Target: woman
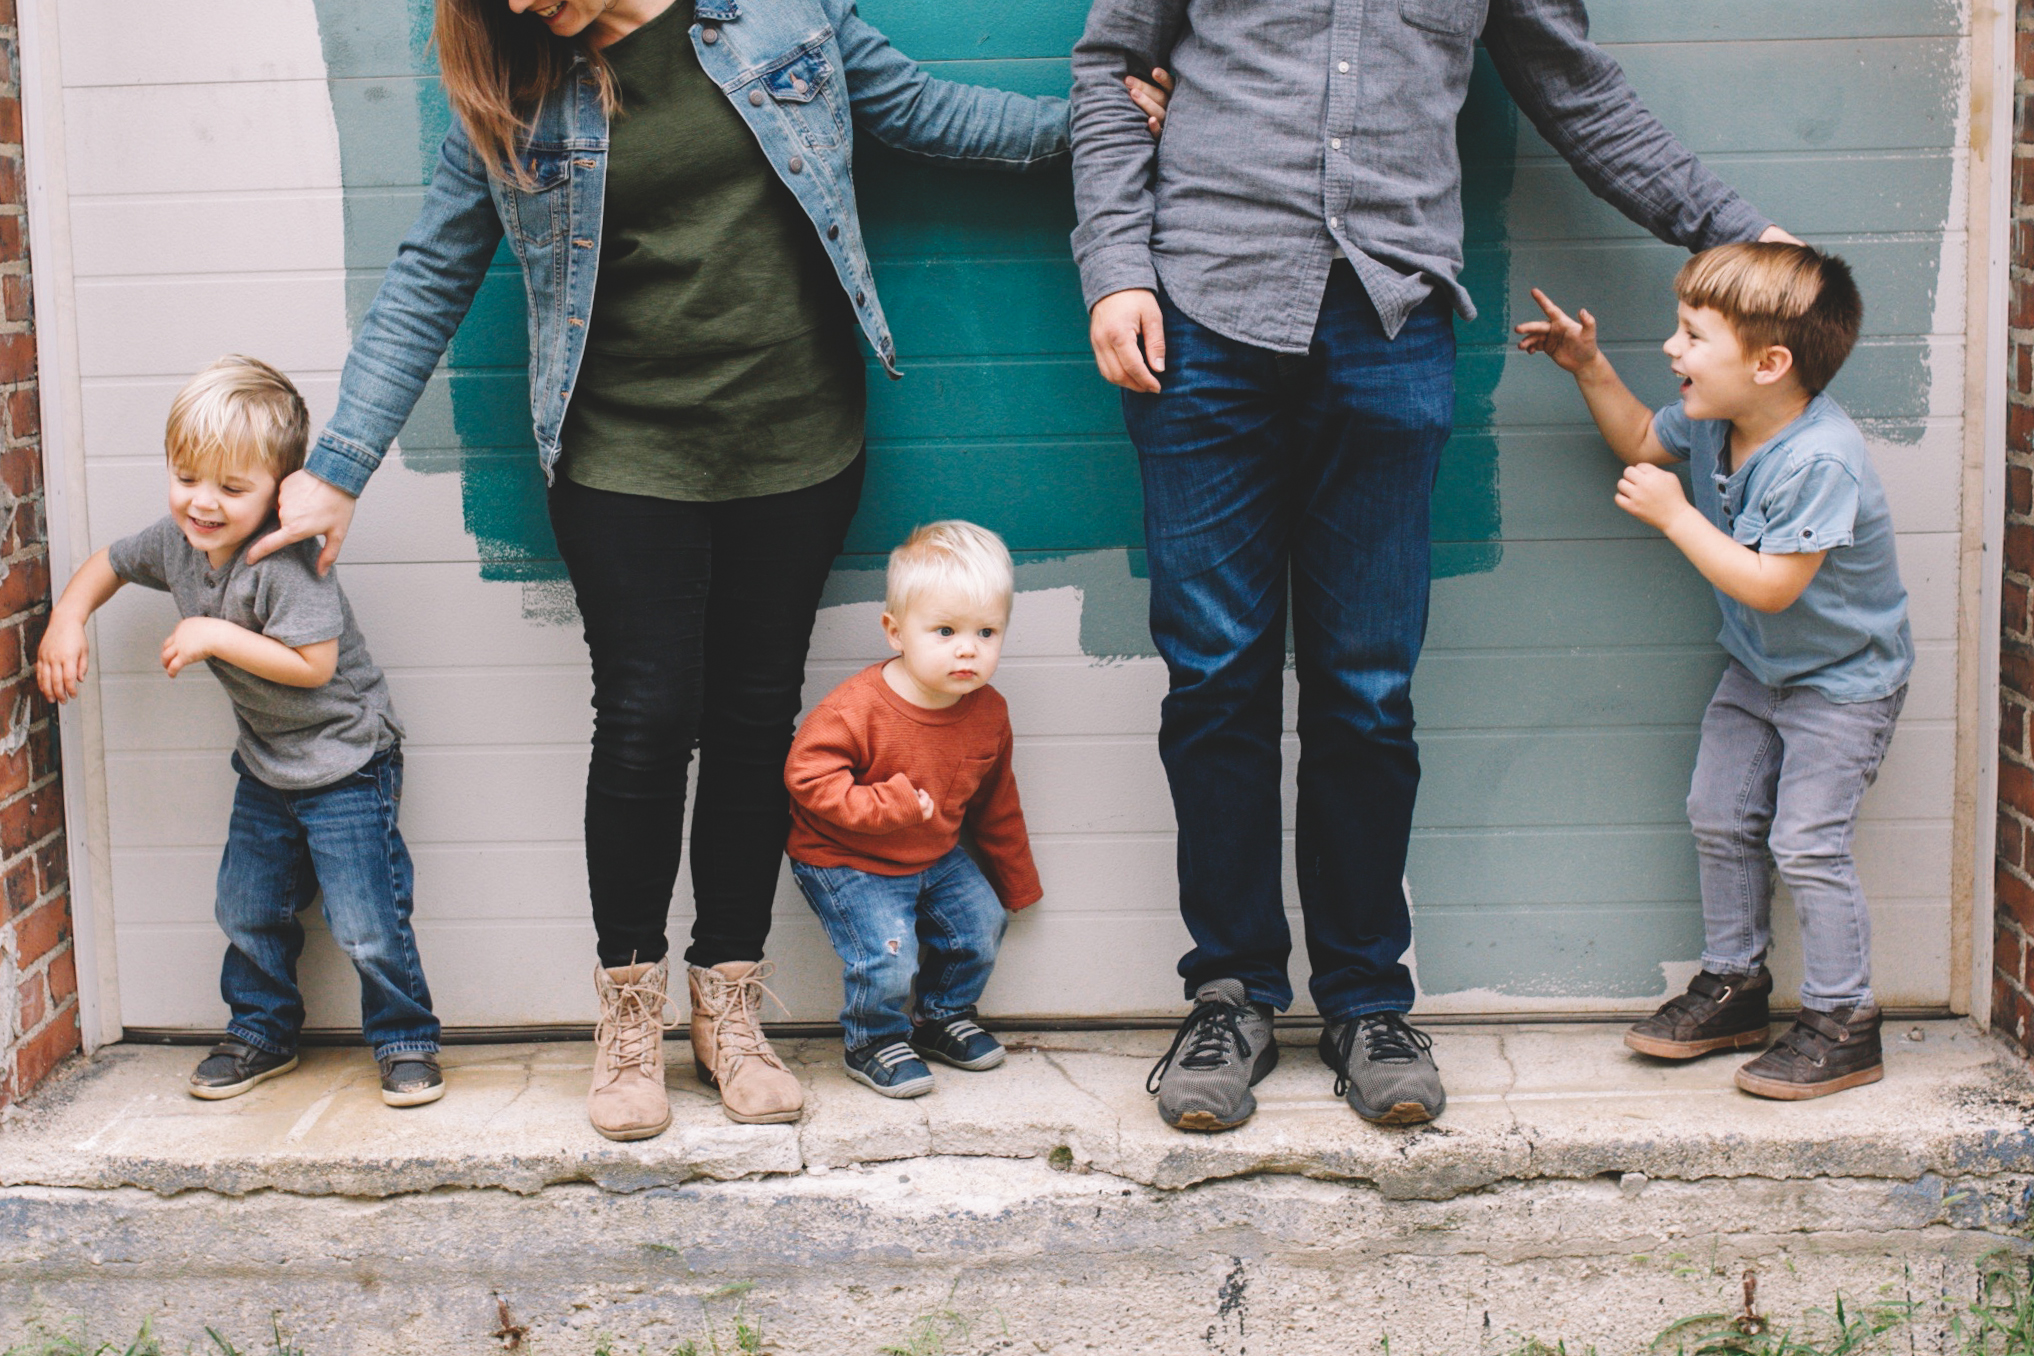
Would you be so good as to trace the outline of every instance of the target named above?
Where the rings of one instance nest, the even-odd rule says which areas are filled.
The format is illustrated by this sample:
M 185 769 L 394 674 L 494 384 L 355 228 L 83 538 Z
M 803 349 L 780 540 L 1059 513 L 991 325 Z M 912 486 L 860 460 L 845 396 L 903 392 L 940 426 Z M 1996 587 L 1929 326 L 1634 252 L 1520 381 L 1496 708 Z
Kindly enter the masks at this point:
M 336 558 L 357 496 L 406 419 L 468 306 L 504 233 L 523 267 L 530 308 L 532 415 L 554 531 L 577 597 L 592 660 L 596 718 L 584 813 L 600 1008 L 589 1116 L 598 1132 L 618 1141 L 653 1136 L 670 1124 L 661 1053 L 669 967 L 664 929 L 679 862 L 687 768 L 694 743 L 700 752 L 692 870 L 696 915 L 688 961 L 694 1061 L 737 1122 L 795 1120 L 803 1091 L 760 1032 L 763 950 L 789 817 L 781 773 L 798 709 L 809 636 L 828 568 L 841 547 L 862 486 L 864 390 L 856 327 L 893 375 L 895 353 L 863 247 L 849 167 L 854 130 L 941 161 L 1018 169 L 1066 155 L 1066 104 L 930 79 L 839 0 L 598 0 L 438 0 L 435 35 L 443 81 L 456 116 L 419 216 L 358 330 L 332 420 L 281 496 L 281 525 L 249 557 L 322 533 L 321 569 Z M 1132 95 L 1161 117 L 1163 93 L 1133 85 Z

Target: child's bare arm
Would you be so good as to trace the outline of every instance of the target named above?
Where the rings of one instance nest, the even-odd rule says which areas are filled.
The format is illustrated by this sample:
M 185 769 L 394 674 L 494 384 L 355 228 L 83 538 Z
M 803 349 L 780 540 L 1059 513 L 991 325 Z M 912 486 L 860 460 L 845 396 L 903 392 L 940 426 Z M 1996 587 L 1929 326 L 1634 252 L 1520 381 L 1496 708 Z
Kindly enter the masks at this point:
M 1652 429 L 1652 412 L 1629 391 L 1597 344 L 1595 319 L 1586 308 L 1571 318 L 1536 287 L 1531 294 L 1548 318 L 1516 325 L 1521 351 L 1544 353 L 1574 376 L 1604 439 L 1625 464 L 1669 464 L 1677 460 L 1660 444 Z
M 1663 532 L 1711 584 L 1730 597 L 1762 613 L 1779 613 L 1796 601 L 1814 577 L 1827 552 L 1780 554 L 1763 553 L 1742 545 L 1718 529 L 1689 503 L 1676 476 L 1656 466 L 1632 466 L 1623 474 L 1615 498 L 1620 508 Z
M 47 700 L 61 703 L 74 697 L 88 669 L 89 657 L 85 625 L 91 615 L 117 592 L 124 582 L 112 569 L 108 550 L 101 550 L 88 559 L 73 577 L 52 610 L 36 658 L 37 685 Z
M 336 668 L 339 642 L 336 638 L 295 648 L 220 618 L 186 617 L 165 640 L 160 657 L 168 675 L 174 678 L 187 666 L 205 659 L 217 659 L 255 675 L 291 687 L 316 688 L 331 680 Z

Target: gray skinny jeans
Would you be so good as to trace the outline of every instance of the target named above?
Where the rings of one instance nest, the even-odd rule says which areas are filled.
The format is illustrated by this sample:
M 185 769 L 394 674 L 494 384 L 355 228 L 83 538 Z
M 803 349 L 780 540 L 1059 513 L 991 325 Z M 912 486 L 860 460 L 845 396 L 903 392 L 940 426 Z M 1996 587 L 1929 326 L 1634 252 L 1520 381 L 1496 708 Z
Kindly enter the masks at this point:
M 1792 893 L 1801 930 L 1805 973 L 1801 996 L 1804 1006 L 1823 1011 L 1870 1003 L 1870 918 L 1851 854 L 1858 804 L 1878 772 L 1907 693 L 1905 686 L 1881 700 L 1839 704 L 1808 687 L 1769 687 L 1732 660 L 1705 713 L 1687 812 L 1698 848 L 1705 933 L 1702 969 L 1724 975 L 1750 974 L 1765 960 L 1771 941 L 1770 909 L 1774 865 Z

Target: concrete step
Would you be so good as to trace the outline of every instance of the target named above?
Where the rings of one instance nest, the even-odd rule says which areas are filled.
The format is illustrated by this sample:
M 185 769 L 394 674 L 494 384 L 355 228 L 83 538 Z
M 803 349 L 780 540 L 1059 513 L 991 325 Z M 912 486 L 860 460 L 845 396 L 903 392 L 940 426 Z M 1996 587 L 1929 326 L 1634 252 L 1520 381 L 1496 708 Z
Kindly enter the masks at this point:
M 0 1126 L 0 1351 L 34 1321 L 89 1316 L 99 1337 L 130 1336 L 145 1315 L 179 1343 L 213 1325 L 246 1348 L 276 1309 L 309 1354 L 503 1350 L 493 1331 L 528 1328 L 517 1349 L 592 1354 L 603 1331 L 662 1354 L 713 1325 L 726 1345 L 738 1308 L 783 1352 L 872 1353 L 945 1323 L 945 1350 L 1317 1352 L 1510 1352 L 1518 1334 L 1634 1352 L 1679 1316 L 1739 1310 L 1745 1270 L 1759 1275 L 1759 1305 L 1777 1315 L 1890 1297 L 1920 1304 L 1927 1331 L 1901 1350 L 1948 1350 L 1947 1315 L 1973 1292 L 1977 1261 L 2000 1247 L 2025 1252 L 2034 1175 L 2034 1078 L 2000 1046 L 1955 1020 L 1891 1026 L 1886 1081 L 1814 1103 L 1770 1104 L 1735 1092 L 1728 1055 L 1674 1066 L 1629 1054 L 1603 1024 L 1434 1027 L 1451 1101 L 1439 1123 L 1397 1131 L 1363 1124 L 1336 1098 L 1306 1031 L 1282 1032 L 1282 1065 L 1259 1087 L 1259 1116 L 1225 1136 L 1182 1136 L 1159 1123 L 1142 1082 L 1167 1033 L 1006 1034 L 1011 1060 L 984 1074 L 939 1069 L 933 1096 L 889 1102 L 846 1080 L 829 1042 L 784 1043 L 808 1090 L 808 1114 L 796 1125 L 736 1126 L 693 1078 L 683 1042 L 671 1048 L 674 1127 L 658 1139 L 617 1145 L 592 1134 L 582 1113 L 591 1049 L 578 1044 L 466 1047 L 447 1052 L 448 1096 L 426 1109 L 385 1109 L 364 1051 L 310 1050 L 300 1071 L 225 1103 L 184 1095 L 194 1050 L 111 1046 L 44 1089 Z

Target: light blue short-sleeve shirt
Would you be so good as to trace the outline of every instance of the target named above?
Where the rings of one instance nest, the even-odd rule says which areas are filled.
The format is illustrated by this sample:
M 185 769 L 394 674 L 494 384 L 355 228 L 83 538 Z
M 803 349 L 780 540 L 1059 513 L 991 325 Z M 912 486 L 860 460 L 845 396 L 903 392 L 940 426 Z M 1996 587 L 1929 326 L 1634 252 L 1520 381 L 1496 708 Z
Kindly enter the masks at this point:
M 1841 704 L 1887 697 L 1906 682 L 1913 666 L 1913 648 L 1889 509 L 1859 430 L 1840 406 L 1823 393 L 1814 398 L 1802 415 L 1733 472 L 1723 471 L 1731 425 L 1725 420 L 1689 420 L 1678 403 L 1656 413 L 1653 432 L 1667 452 L 1690 462 L 1693 503 L 1713 524 L 1736 541 L 1763 554 L 1828 553 L 1813 579 L 1795 603 L 1775 614 L 1761 613 L 1717 591 L 1723 621 L 1719 643 L 1760 681 L 1774 687 L 1806 686 Z

